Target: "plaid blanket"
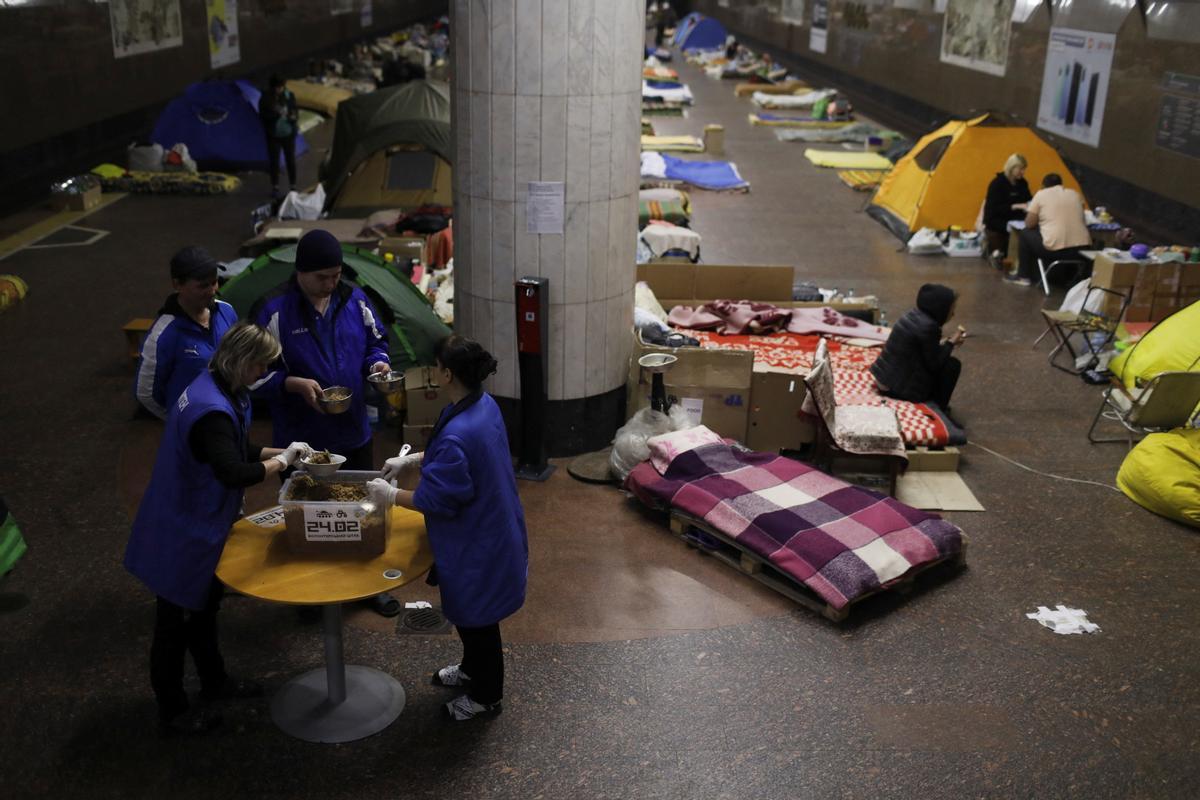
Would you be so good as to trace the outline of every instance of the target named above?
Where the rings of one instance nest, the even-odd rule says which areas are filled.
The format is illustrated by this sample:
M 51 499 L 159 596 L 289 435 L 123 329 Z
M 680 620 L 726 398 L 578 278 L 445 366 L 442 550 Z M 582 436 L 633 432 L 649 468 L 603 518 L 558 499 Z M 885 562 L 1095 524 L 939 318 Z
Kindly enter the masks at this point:
M 938 516 L 909 507 L 892 498 L 848 484 L 801 463 L 772 454 L 739 451 L 724 443 L 703 446 L 677 455 L 661 476 L 647 460 L 634 469 L 625 485 L 647 505 L 675 509 L 696 517 L 770 562 L 772 566 L 803 584 L 837 609 L 920 566 L 962 551 L 962 530 Z

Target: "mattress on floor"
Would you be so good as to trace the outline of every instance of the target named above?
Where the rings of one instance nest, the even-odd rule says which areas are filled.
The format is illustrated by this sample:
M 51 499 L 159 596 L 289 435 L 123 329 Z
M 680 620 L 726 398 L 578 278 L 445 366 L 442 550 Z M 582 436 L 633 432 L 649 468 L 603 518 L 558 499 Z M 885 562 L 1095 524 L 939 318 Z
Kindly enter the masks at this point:
M 834 129 L 848 126 L 853 124 L 853 120 L 836 121 L 824 120 L 819 120 L 803 116 L 775 114 L 763 111 L 749 114 L 749 120 L 751 124 L 756 125 L 778 127 L 791 127 L 821 129 Z
M 804 155 L 812 163 L 817 166 L 844 169 L 871 169 L 886 170 L 891 168 L 892 162 L 884 156 L 874 152 L 844 150 L 834 151 L 809 148 L 805 150 Z
M 625 487 L 647 505 L 681 512 L 701 520 L 767 561 L 775 568 L 809 588 L 837 610 L 922 566 L 959 553 L 962 549 L 962 530 L 936 515 L 915 509 L 880 493 L 851 485 L 800 462 L 773 454 L 746 451 L 725 443 L 706 444 L 673 456 L 661 474 L 652 460 L 640 463 L 629 475 Z

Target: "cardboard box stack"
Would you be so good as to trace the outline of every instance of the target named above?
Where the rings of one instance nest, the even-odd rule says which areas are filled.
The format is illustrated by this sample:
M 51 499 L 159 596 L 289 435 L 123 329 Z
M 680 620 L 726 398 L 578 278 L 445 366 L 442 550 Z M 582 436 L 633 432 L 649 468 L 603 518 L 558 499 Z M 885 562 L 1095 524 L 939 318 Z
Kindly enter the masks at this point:
M 429 367 L 414 367 L 405 371 L 406 418 L 402 430 L 403 442 L 411 445 L 414 451 L 423 451 L 427 445 L 434 426 L 441 412 L 447 403 L 440 388 L 435 385 L 431 376 Z
M 1134 259 L 1126 252 L 1106 251 L 1096 255 L 1091 284 L 1127 294 L 1131 298 L 1124 317 L 1127 322 L 1156 322 L 1200 299 L 1200 263 L 1172 261 L 1165 262 L 1153 257 L 1141 260 Z M 1104 308 L 1107 313 L 1116 314 L 1120 303 L 1111 297 Z

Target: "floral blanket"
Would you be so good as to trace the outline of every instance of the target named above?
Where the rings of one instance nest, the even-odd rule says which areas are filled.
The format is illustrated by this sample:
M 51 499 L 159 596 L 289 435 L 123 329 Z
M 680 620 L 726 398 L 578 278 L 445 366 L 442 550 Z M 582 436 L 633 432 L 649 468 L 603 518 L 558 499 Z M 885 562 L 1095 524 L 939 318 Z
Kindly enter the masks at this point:
M 689 449 L 673 458 L 661 474 L 650 461 L 643 462 L 629 475 L 625 486 L 647 505 L 681 511 L 703 521 L 771 563 L 775 568 L 807 586 L 834 608 L 841 609 L 857 598 L 905 575 L 910 570 L 962 551 L 962 530 L 936 515 L 915 509 L 890 497 L 848 484 L 802 463 L 773 454 L 742 451 L 722 442 Z

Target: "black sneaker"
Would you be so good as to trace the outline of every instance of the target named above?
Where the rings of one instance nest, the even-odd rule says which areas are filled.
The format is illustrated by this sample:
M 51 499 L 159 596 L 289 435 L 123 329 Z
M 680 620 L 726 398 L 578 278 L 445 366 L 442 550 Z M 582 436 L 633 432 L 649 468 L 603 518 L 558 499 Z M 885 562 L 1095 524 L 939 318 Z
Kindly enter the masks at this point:
M 207 702 L 229 700 L 250 699 L 263 697 L 265 693 L 262 685 L 255 681 L 243 679 L 227 678 L 226 682 L 220 687 L 215 689 L 201 689 L 199 695 L 201 699 Z
M 160 735 L 165 737 L 186 736 L 198 736 L 208 734 L 220 727 L 223 721 L 222 714 L 210 708 L 196 707 L 188 710 L 168 719 L 161 719 L 159 725 Z

